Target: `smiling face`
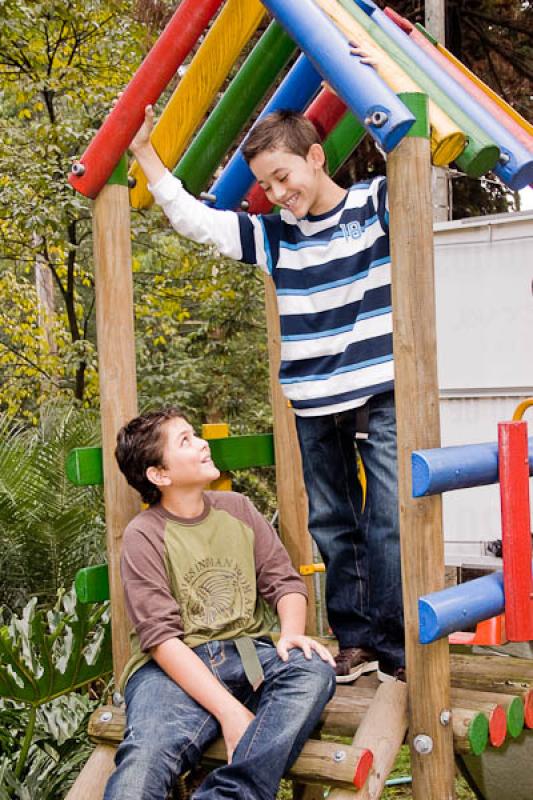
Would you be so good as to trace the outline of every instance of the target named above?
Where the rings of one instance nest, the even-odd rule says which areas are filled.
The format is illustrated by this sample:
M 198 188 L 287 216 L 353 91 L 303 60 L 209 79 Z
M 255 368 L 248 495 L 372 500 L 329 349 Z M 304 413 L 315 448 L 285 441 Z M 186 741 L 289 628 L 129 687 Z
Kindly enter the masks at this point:
M 318 144 L 312 144 L 306 157 L 300 156 L 282 149 L 265 150 L 257 154 L 250 162 L 250 167 L 259 184 L 264 190 L 270 202 L 288 210 L 297 218 L 302 218 L 309 214 L 322 214 L 322 185 L 326 176 L 324 170 L 325 158 L 323 148 Z
M 161 431 L 163 438 L 163 461 L 161 466 L 149 468 L 146 473 L 147 477 L 161 490 L 163 496 L 170 490 L 187 490 L 202 489 L 218 478 L 220 473 L 211 458 L 209 446 L 205 440 L 197 436 L 189 423 L 182 418 L 176 417 L 164 423 Z

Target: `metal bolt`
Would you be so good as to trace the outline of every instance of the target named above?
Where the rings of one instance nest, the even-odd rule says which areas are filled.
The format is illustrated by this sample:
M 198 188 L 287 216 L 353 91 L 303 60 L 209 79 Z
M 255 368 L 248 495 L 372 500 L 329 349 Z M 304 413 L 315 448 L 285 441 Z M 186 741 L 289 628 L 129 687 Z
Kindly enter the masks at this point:
M 389 117 L 387 113 L 383 111 L 377 110 L 369 115 L 365 120 L 365 125 L 371 125 L 378 128 L 383 126 L 388 121 Z
M 508 153 L 502 152 L 500 155 L 498 160 L 500 164 L 504 165 L 508 163 L 510 160 L 510 156 Z
M 133 175 L 129 175 L 127 179 L 127 184 L 129 189 L 133 189 L 137 185 L 137 181 L 135 177 Z
M 450 710 L 448 709 L 443 709 L 440 714 L 440 721 L 441 725 L 446 726 L 450 724 L 452 718 L 452 714 Z
M 247 200 L 243 200 L 240 204 L 241 210 L 246 211 L 244 212 L 248 211 L 249 207 L 249 203 Z
M 113 716 L 112 712 L 108 711 L 104 711 L 100 716 L 100 721 L 104 723 L 111 721 Z
M 199 199 L 200 199 L 207 202 L 214 203 L 216 202 L 216 195 L 211 193 L 205 192 L 201 192 L 199 195 Z
M 124 703 L 124 699 L 122 695 L 119 691 L 115 691 L 112 696 L 112 701 L 114 706 L 119 707 Z
M 433 742 L 432 738 L 428 735 L 424 734 L 419 734 L 414 738 L 413 743 L 414 748 L 420 755 L 426 755 L 432 752 L 433 748 Z
M 80 177 L 84 175 L 85 173 L 85 165 L 80 162 L 74 162 L 72 165 L 71 170 L 73 175 Z
M 341 750 L 335 751 L 335 752 L 333 756 L 333 760 L 338 763 L 344 761 L 346 758 L 346 752 Z

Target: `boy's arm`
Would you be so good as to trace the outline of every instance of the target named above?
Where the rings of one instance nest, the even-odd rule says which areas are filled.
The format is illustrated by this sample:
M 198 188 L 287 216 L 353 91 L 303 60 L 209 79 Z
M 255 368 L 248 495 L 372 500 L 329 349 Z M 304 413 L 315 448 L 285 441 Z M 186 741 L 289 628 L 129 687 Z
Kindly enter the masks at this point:
M 150 650 L 152 657 L 165 673 L 173 680 L 191 697 L 216 718 L 221 727 L 227 751 L 228 762 L 230 762 L 235 748 L 254 716 L 242 703 L 236 699 L 210 671 L 196 654 L 178 638 L 172 638 Z
M 187 192 L 179 180 L 170 174 L 156 152 L 150 140 L 150 136 L 153 129 L 154 113 L 152 106 L 146 106 L 144 123 L 130 144 L 130 150 L 137 160 L 148 181 L 148 187 L 157 203 L 162 207 L 171 224 L 178 233 L 200 244 L 214 244 L 223 255 L 267 268 L 267 255 L 264 244 L 264 234 L 260 223 L 256 217 L 231 211 L 211 208 L 198 200 Z
M 301 594 L 291 593 L 282 596 L 278 601 L 277 610 L 281 626 L 281 634 L 276 646 L 278 654 L 283 661 L 288 661 L 288 650 L 298 648 L 302 650 L 306 658 L 311 659 L 313 649 L 325 661 L 336 667 L 333 657 L 323 645 L 311 638 L 305 635 L 305 630 L 307 603 L 305 596 Z

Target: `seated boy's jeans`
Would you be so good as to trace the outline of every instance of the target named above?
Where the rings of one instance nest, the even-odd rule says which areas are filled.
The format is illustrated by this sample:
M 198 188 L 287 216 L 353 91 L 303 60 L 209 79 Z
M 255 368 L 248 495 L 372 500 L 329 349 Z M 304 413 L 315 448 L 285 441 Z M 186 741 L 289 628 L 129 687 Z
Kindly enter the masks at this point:
M 329 624 L 341 647 L 361 647 L 375 649 L 380 656 L 395 666 L 405 665 L 398 508 L 396 422 L 393 391 L 373 396 L 369 401 L 368 438 L 356 438 L 356 409 L 322 416 L 296 417 L 296 421 L 309 504 L 309 530 L 318 547 L 326 565 L 326 602 Z M 366 472 L 367 488 L 365 509 L 362 513 L 362 495 L 357 473 L 355 444 L 359 450 Z
M 195 648 L 196 653 L 228 690 L 256 714 L 234 751 L 232 763 L 214 770 L 194 794 L 194 800 L 219 800 L 231 798 L 246 800 L 274 800 L 282 776 L 295 759 L 317 723 L 323 708 L 334 692 L 335 681 L 333 668 L 314 654 L 308 661 L 300 650 L 291 650 L 288 663 L 281 660 L 272 644 L 260 641 L 255 645 L 266 677 L 263 685 L 254 693 L 245 676 L 240 657 L 233 642 L 213 641 Z M 177 777 L 197 764 L 208 745 L 220 736 L 220 728 L 214 717 L 192 699 L 151 660 L 132 676 L 126 685 L 127 729 L 116 756 L 117 769 L 107 784 L 104 800 L 164 800 Z

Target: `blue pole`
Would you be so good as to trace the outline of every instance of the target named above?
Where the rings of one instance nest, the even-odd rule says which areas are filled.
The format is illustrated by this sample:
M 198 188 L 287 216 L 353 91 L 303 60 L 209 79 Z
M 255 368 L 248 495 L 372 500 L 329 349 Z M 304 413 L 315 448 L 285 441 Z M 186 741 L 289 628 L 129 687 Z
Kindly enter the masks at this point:
M 419 47 L 371 0 L 353 0 L 357 5 L 370 16 L 375 23 L 390 36 L 399 47 L 420 65 L 420 66 L 435 83 L 498 144 L 501 152 L 499 161 L 493 170 L 498 177 L 513 190 L 521 189 L 533 181 L 533 145 L 530 151 L 468 93 L 464 88 L 445 72 Z
M 350 54 L 350 47 L 346 39 L 325 13 L 310 0 L 264 0 L 264 4 L 314 64 L 317 69 L 344 101 L 373 137 L 386 152 L 392 150 L 414 124 L 414 117 L 372 68 Z
M 436 494 L 448 491 L 490 484 L 498 482 L 498 443 L 483 443 L 479 444 L 455 446 L 415 451 L 412 454 L 412 487 L 413 497 L 418 497 Z M 529 449 L 529 474 L 533 476 L 533 436 L 528 439 Z
M 418 602 L 419 618 L 419 640 L 421 644 L 427 644 L 457 631 L 468 629 L 479 622 L 501 614 L 504 610 L 505 603 L 503 581 L 503 572 L 495 572 L 471 581 L 420 597 Z
M 320 75 L 304 54 L 300 56 L 263 110 L 258 119 L 262 118 L 271 112 L 282 109 L 291 109 L 297 111 L 302 111 L 319 89 L 322 79 Z M 234 154 L 219 177 L 209 189 L 209 193 L 217 198 L 212 204 L 217 208 L 226 209 L 233 209 L 237 207 L 252 185 L 255 179 L 239 148 Z

